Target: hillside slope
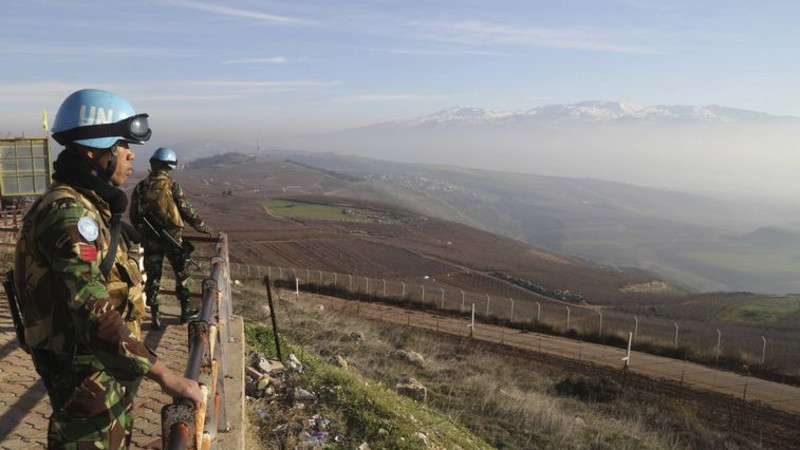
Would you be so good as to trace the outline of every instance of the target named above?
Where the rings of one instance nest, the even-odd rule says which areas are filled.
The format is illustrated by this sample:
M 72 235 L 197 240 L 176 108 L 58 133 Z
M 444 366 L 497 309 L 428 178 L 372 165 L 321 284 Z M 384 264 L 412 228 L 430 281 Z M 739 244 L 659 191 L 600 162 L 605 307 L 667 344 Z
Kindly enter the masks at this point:
M 518 240 L 505 237 L 453 222 L 427 216 L 387 203 L 395 199 L 386 195 L 387 187 L 379 182 L 340 175 L 285 161 L 252 157 L 245 162 L 226 157 L 223 164 L 207 159 L 177 174 L 187 191 L 192 192 L 211 223 L 231 236 L 233 254 L 243 262 L 262 263 L 268 261 L 269 265 L 351 273 L 378 278 L 409 279 L 428 277 L 449 278 L 453 285 L 478 285 L 484 290 L 499 289 L 497 295 L 507 295 L 507 287 L 485 273 L 500 272 L 524 279 L 548 288 L 567 290 L 579 294 L 597 304 L 626 302 L 643 297 L 641 293 L 624 292 L 623 287 L 652 281 L 654 277 L 641 273 L 631 273 L 601 266 L 537 248 Z M 397 212 L 409 219 L 391 222 L 314 220 L 279 217 L 269 212 L 268 200 L 276 198 L 351 206 L 366 209 Z M 429 200 L 427 204 L 433 207 L 437 200 Z

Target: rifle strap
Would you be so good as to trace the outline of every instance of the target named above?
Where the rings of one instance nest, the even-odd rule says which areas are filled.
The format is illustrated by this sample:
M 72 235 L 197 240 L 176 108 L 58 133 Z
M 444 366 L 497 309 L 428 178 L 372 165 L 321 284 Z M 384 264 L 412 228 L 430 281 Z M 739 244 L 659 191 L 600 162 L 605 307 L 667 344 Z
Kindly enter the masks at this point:
M 110 223 L 111 227 L 111 238 L 107 253 L 100 266 L 100 271 L 108 281 L 110 274 L 112 265 L 116 257 L 116 253 L 121 232 L 121 213 L 116 213 L 112 215 Z

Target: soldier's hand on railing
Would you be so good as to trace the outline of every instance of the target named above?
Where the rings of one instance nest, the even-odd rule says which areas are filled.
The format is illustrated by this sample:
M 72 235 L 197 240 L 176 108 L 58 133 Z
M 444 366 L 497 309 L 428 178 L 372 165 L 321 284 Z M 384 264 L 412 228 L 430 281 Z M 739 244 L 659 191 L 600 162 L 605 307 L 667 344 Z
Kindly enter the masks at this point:
M 199 232 L 206 234 L 213 237 L 217 235 L 216 234 L 212 228 L 212 227 L 206 224 L 202 224 L 198 229 Z
M 155 381 L 160 385 L 163 392 L 176 399 L 181 398 L 185 398 L 191 400 L 197 408 L 202 404 L 203 400 L 201 390 L 199 384 L 195 381 L 184 377 L 166 368 L 161 361 L 157 361 L 147 376 Z

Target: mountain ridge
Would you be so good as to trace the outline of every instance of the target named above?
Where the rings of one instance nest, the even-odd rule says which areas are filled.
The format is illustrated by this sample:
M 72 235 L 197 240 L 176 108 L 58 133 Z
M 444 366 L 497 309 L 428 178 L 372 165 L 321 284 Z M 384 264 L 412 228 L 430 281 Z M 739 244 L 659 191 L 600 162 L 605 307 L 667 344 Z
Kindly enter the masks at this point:
M 781 116 L 755 111 L 712 104 L 703 106 L 691 105 L 664 105 L 644 106 L 629 102 L 613 101 L 583 101 L 572 104 L 560 104 L 546 105 L 525 110 L 498 110 L 473 106 L 455 106 L 420 117 L 406 120 L 397 120 L 370 125 L 361 128 L 384 128 L 403 127 L 408 128 L 429 126 L 468 125 L 489 125 L 519 122 L 550 123 L 563 121 L 604 123 L 613 122 L 675 122 L 722 123 L 754 122 L 763 123 L 799 123 L 800 118 L 789 116 Z

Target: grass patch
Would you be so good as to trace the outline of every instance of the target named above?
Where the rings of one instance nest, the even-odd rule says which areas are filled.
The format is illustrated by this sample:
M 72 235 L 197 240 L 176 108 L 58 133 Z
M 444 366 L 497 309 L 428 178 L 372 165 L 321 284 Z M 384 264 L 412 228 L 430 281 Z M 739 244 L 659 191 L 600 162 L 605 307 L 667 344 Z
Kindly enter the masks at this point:
M 261 203 L 266 208 L 275 216 L 285 218 L 319 220 L 357 222 L 367 223 L 372 221 L 367 219 L 356 216 L 345 214 L 345 207 L 341 206 L 310 203 L 286 200 L 273 199 Z
M 768 298 L 752 302 L 744 303 L 736 305 L 726 311 L 718 317 L 718 321 L 725 322 L 757 323 L 772 322 L 779 320 L 782 316 L 790 314 L 800 310 L 800 299 L 796 298 Z
M 401 213 L 339 205 L 334 205 L 302 201 L 292 200 L 273 199 L 260 203 L 266 210 L 275 216 L 285 218 L 345 222 L 390 224 L 407 223 L 413 221 L 412 217 Z

